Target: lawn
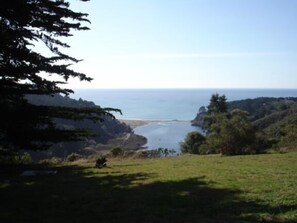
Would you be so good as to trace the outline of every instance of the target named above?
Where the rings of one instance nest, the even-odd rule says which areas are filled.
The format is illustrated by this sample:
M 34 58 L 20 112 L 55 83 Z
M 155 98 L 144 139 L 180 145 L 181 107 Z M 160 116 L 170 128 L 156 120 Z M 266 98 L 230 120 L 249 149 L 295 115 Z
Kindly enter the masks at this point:
M 53 166 L 32 166 L 27 168 L 39 170 L 43 168 L 57 170 L 58 174 L 51 176 L 19 177 L 19 168 L 10 169 L 2 168 L 0 179 L 0 195 L 1 199 L 0 222 L 53 222 L 57 223 L 76 222 L 133 222 L 177 222 L 181 223 L 188 222 L 287 222 L 297 222 L 297 152 L 283 154 L 269 154 L 246 156 L 225 157 L 217 155 L 212 156 L 199 156 L 189 155 L 170 158 L 143 160 L 110 160 L 107 167 L 102 169 L 94 169 L 94 163 L 69 163 Z

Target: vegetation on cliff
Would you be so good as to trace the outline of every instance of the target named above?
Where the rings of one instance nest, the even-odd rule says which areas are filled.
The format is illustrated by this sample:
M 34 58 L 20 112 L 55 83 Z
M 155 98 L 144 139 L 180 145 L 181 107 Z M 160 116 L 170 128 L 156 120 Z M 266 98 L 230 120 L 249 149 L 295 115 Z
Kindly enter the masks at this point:
M 145 138 L 134 134 L 132 128 L 128 125 L 116 119 L 112 118 L 108 115 L 101 117 L 100 123 L 89 120 L 78 120 L 54 119 L 55 124 L 62 129 L 85 129 L 90 132 L 91 135 L 78 142 L 61 142 L 53 145 L 49 150 L 41 152 L 34 152 L 28 151 L 35 159 L 54 157 L 59 157 L 64 158 L 73 153 L 83 155 L 90 155 L 98 152 L 102 150 L 109 150 L 117 146 L 121 146 L 128 149 L 138 149 L 147 142 Z M 45 96 L 27 95 L 26 98 L 29 102 L 35 105 L 50 106 L 60 106 L 72 108 L 101 108 L 90 101 L 80 99 L 78 100 L 72 99 L 67 96 L 57 94 L 53 96 Z
M 297 98 L 267 98 L 261 97 L 261 98 L 241 100 L 239 101 L 226 102 L 226 112 L 218 112 L 216 114 L 210 110 L 211 106 L 208 106 L 208 110 L 204 109 L 200 109 L 200 111 L 192 122 L 192 124 L 203 128 L 208 136 L 208 141 L 200 149 L 201 153 L 215 153 L 224 151 L 224 142 L 226 143 L 226 147 L 230 151 L 232 147 L 242 148 L 242 152 L 259 152 L 269 148 L 273 148 L 279 150 L 290 150 L 296 149 L 297 109 Z M 213 104 L 213 99 L 221 97 L 217 95 L 213 95 L 209 105 Z M 250 146 L 247 150 L 247 141 Z

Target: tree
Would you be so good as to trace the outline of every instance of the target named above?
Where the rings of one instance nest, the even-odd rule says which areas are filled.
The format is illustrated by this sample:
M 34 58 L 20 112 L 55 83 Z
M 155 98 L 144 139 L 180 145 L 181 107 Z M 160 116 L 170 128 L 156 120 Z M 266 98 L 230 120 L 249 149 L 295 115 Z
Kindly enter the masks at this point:
M 203 114 L 207 112 L 207 110 L 205 106 L 201 106 L 199 109 L 198 115 L 199 114 Z
M 248 118 L 249 113 L 236 108 L 231 112 L 227 112 L 227 104 L 225 95 L 215 94 L 211 96 L 210 103 L 208 106 L 208 114 L 202 118 L 204 118 L 203 123 L 206 129 L 206 136 L 199 135 L 199 133 L 189 133 L 183 143 L 181 145 L 183 153 L 197 153 L 202 154 L 217 153 L 221 153 L 224 155 L 235 155 L 256 152 L 258 148 L 256 133 L 255 129 Z
M 206 115 L 203 115 L 203 123 L 202 127 L 207 130 L 208 130 L 215 121 L 216 117 L 217 116 L 221 114 L 226 114 L 227 112 L 228 105 L 227 104 L 227 99 L 225 95 L 220 96 L 218 93 L 212 95 L 208 106 L 207 107 L 207 111 Z
M 181 149 L 182 153 L 200 154 L 201 154 L 200 147 L 205 141 L 205 136 L 198 132 L 189 132 L 186 137 L 184 142 L 181 143 Z
M 236 155 L 240 154 L 251 153 L 253 149 L 253 145 L 256 141 L 256 137 L 255 130 L 251 123 L 248 119 L 248 113 L 239 109 L 235 109 L 228 115 L 218 115 L 215 122 L 211 125 L 210 132 L 207 139 L 208 145 L 215 147 L 214 150 L 219 151 L 224 155 Z
M 214 93 L 211 97 L 209 105 L 207 106 L 208 110 L 208 114 L 212 115 L 220 113 L 226 113 L 227 111 L 227 99 L 225 95 L 220 96 L 217 92 L 215 95 Z
M 70 64 L 79 62 L 80 60 L 62 53 L 60 49 L 71 47 L 66 43 L 60 39 L 73 35 L 72 32 L 90 29 L 81 23 L 88 23 L 87 14 L 71 11 L 69 2 L 62 0 L 12 0 L 8 1 L 2 1 L 0 9 L 0 96 L 0 148 L 10 151 L 20 149 L 46 149 L 53 143 L 68 140 L 80 140 L 91 134 L 82 129 L 68 130 L 56 126 L 53 118 L 61 118 L 77 120 L 88 119 L 95 121 L 101 120 L 103 116 L 112 116 L 110 111 L 120 111 L 113 109 L 103 109 L 99 106 L 95 108 L 72 108 L 32 105 L 26 100 L 25 96 L 30 94 L 35 95 L 45 95 L 62 94 L 67 95 L 74 92 L 70 89 L 61 88 L 61 85 L 67 83 L 69 78 L 78 78 L 82 81 L 91 81 L 91 78 L 82 73 L 76 72 L 70 68 Z M 48 56 L 37 51 L 34 45 L 43 43 L 49 51 Z M 50 76 L 56 76 L 62 78 L 60 82 L 50 79 Z

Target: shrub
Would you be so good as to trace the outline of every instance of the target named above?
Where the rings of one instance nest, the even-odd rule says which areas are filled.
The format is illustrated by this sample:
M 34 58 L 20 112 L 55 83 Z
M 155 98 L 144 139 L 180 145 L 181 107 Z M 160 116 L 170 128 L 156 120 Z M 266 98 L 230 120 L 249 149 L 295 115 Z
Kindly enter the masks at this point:
M 123 149 L 119 147 L 117 147 L 113 148 L 110 152 L 112 155 L 114 157 L 122 156 L 124 154 L 124 150 Z
M 183 153 L 200 154 L 201 154 L 200 147 L 205 141 L 205 136 L 198 132 L 191 132 L 187 134 L 185 141 L 180 144 L 181 146 L 181 152 Z
M 156 150 L 144 150 L 146 151 L 141 151 L 140 154 L 141 154 L 140 157 L 143 158 L 150 158 L 148 159 L 155 158 L 159 158 L 160 156 L 160 151 Z
M 52 165 L 59 164 L 63 163 L 63 159 L 62 159 L 58 157 L 53 157 L 49 159 L 44 159 L 39 161 L 40 164 L 48 165 Z
M 32 162 L 32 159 L 30 154 L 26 152 L 18 156 L 18 162 L 22 164 L 28 164 Z
M 99 156 L 101 157 L 97 158 L 95 165 L 95 167 L 100 168 L 102 168 L 106 166 L 107 164 L 106 165 L 107 159 L 103 156 Z
M 73 162 L 77 160 L 82 158 L 83 156 L 79 154 L 73 153 L 71 153 L 71 154 L 67 156 L 66 160 L 70 162 Z
M 123 155 L 123 159 L 124 158 L 134 157 L 136 153 L 136 151 L 130 150 L 126 150 L 128 151 L 124 151 Z
M 170 155 L 174 155 L 176 152 L 174 149 L 162 148 L 161 147 L 156 150 L 157 151 L 157 155 L 160 157 L 166 157 Z M 152 151 L 154 151 L 153 149 Z
M 219 120 L 220 132 L 218 136 L 220 144 L 221 150 L 222 155 L 235 155 L 253 153 L 254 149 L 253 150 L 253 146 L 256 140 L 255 129 L 251 123 L 248 119 L 248 113 L 238 109 L 231 111 L 231 117 Z
M 176 151 L 172 149 L 164 148 L 157 148 L 159 149 L 151 150 L 144 150 L 138 151 L 134 153 L 134 158 L 151 159 L 156 158 L 167 157 L 168 155 L 172 155 L 177 152 Z
M 3 164 L 28 164 L 32 162 L 32 159 L 30 154 L 26 152 L 22 153 L 13 153 L 5 151 L 0 149 L 0 163 Z

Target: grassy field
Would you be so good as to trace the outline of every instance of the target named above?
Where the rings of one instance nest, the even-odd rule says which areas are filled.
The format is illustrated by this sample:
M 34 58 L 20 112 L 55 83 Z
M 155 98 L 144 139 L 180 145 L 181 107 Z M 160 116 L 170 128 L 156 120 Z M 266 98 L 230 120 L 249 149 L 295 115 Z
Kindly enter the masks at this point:
M 0 181 L 0 195 L 1 199 L 0 218 L 0 223 L 13 222 L 64 222 L 110 222 L 140 222 L 192 222 L 292 222 L 297 222 L 297 152 L 292 153 L 229 157 L 213 156 L 194 156 L 190 155 L 170 158 L 147 160 L 110 160 L 106 168 L 100 169 L 93 168 L 94 163 L 74 163 L 48 167 L 34 166 L 29 169 L 53 169 L 58 171 L 58 175 L 48 176 L 22 177 L 18 176 L 19 169 L 2 169 Z

